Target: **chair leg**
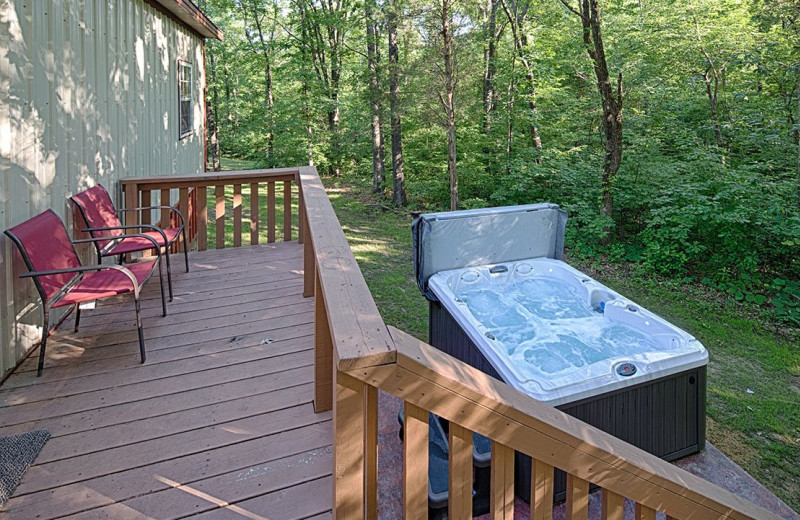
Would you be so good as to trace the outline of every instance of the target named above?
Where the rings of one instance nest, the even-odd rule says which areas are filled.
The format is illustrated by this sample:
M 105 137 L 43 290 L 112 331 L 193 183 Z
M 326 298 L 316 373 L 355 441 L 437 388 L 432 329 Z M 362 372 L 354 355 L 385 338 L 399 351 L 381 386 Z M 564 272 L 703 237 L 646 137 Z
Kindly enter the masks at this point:
M 165 296 L 163 276 L 163 272 L 162 267 L 160 259 L 158 263 L 159 274 L 160 288 L 162 304 L 162 317 L 165 317 L 167 314 Z
M 141 363 L 144 363 L 146 359 L 145 345 L 144 338 L 142 322 L 141 318 L 140 305 L 138 294 L 135 297 L 135 303 L 136 317 L 141 359 Z
M 74 332 L 78 333 L 80 321 L 81 315 L 81 311 L 80 304 L 76 304 L 76 315 L 75 319 Z
M 183 239 L 183 252 L 184 252 L 186 272 L 188 273 L 189 272 L 188 249 L 189 245 L 187 241 L 186 231 L 186 227 L 184 225 L 182 229 Z
M 47 339 L 49 335 L 49 307 L 46 305 L 44 305 L 43 314 L 43 322 L 42 339 L 40 345 L 40 352 L 37 373 L 37 377 L 40 377 L 42 374 L 46 351 L 46 347 Z
M 173 289 L 171 275 L 171 266 L 169 250 L 169 246 L 168 245 L 164 247 L 167 267 L 167 273 L 169 293 L 169 302 L 173 301 Z

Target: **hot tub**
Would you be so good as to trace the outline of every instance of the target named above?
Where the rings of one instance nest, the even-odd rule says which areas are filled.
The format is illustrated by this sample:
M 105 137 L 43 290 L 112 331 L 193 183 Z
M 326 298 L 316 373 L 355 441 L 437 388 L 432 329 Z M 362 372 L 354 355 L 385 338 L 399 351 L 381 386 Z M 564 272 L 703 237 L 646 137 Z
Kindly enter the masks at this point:
M 695 338 L 562 261 L 567 214 L 555 204 L 538 204 L 425 214 L 419 216 L 412 225 L 415 279 L 422 293 L 430 302 L 430 344 L 525 393 L 668 461 L 699 451 L 705 444 L 706 350 Z M 517 454 L 517 494 L 529 500 L 530 458 Z M 563 496 L 565 482 L 564 473 L 556 472 L 556 496 Z
M 705 444 L 705 378 L 708 353 L 694 337 L 558 259 L 535 258 L 526 260 L 440 271 L 429 278 L 427 287 L 436 298 L 430 305 L 430 344 L 532 396 L 662 458 L 672 460 L 700 450 Z M 517 493 L 529 500 L 530 458 L 519 456 Z M 557 494 L 564 491 L 564 476 L 559 475 L 556 484 Z

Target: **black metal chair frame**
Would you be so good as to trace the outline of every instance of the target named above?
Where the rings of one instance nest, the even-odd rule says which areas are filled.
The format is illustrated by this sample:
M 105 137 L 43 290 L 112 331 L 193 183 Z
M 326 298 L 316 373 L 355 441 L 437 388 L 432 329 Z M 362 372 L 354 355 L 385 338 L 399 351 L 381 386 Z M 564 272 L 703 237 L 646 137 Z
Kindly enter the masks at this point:
M 80 230 L 88 233 L 94 238 L 99 238 L 95 245 L 98 257 L 98 264 L 104 257 L 116 255 L 109 253 L 126 235 L 96 237 L 95 232 L 136 229 L 149 229 L 159 233 L 163 236 L 168 280 L 169 300 L 173 301 L 173 288 L 171 275 L 170 248 L 175 242 L 179 236 L 183 237 L 183 248 L 186 272 L 189 272 L 188 247 L 184 215 L 175 207 L 168 205 L 153 206 L 115 209 L 115 213 L 120 216 L 127 212 L 160 209 L 167 209 L 177 214 L 180 219 L 180 232 L 169 242 L 163 229 L 151 224 L 138 224 L 104 227 L 88 227 Z M 73 198 L 71 198 L 74 207 L 78 208 L 85 224 L 89 226 L 89 220 L 82 205 Z M 161 246 L 150 237 L 146 237 L 155 242 L 154 248 L 160 251 Z M 125 255 L 119 255 L 118 262 L 122 265 Z M 109 241 L 107 245 L 101 247 L 101 241 Z M 127 235 L 128 236 L 142 236 L 140 235 Z
M 32 261 L 20 239 L 10 229 L 3 232 L 15 243 L 29 271 L 21 275 L 20 278 L 32 278 L 42 301 L 43 313 L 42 337 L 37 370 L 37 377 L 42 376 L 47 340 L 50 334 L 49 325 L 49 313 L 53 305 L 62 299 L 80 279 L 84 272 L 114 269 L 126 275 L 131 281 L 133 288 L 141 362 L 145 363 L 146 355 L 140 305 L 140 289 L 151 276 L 153 271 L 139 284 L 134 274 L 124 266 L 118 265 L 95 265 L 43 271 L 35 271 Z M 74 272 L 75 276 L 49 299 L 39 279 L 42 276 L 60 274 Z M 157 251 L 157 255 L 162 306 L 162 316 L 167 316 L 160 248 L 156 240 L 149 236 L 141 234 L 131 234 L 122 236 L 144 238 L 152 241 Z M 96 243 L 107 238 L 89 238 L 88 239 L 70 240 L 73 252 L 77 256 L 74 245 L 81 243 Z M 75 304 L 76 313 L 74 331 L 78 332 L 81 314 L 80 304 Z M 70 238 L 62 221 L 65 234 Z

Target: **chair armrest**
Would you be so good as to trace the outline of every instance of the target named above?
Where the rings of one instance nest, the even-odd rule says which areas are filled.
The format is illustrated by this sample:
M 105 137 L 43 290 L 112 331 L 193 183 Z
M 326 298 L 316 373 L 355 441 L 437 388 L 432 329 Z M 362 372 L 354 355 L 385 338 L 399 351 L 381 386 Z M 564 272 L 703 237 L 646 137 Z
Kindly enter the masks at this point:
M 116 226 L 93 228 L 85 228 L 81 230 L 82 232 L 107 231 L 133 229 L 150 229 L 161 234 L 165 245 L 166 245 L 168 241 L 166 235 L 162 229 L 156 226 L 147 224 L 141 224 L 137 225 Z M 159 247 L 158 243 L 151 237 L 141 234 L 123 234 L 110 237 L 102 237 L 74 240 L 73 243 L 78 243 L 102 241 L 125 239 L 126 238 L 135 237 L 146 238 L 150 240 L 154 243 L 154 247 Z
M 122 265 L 94 265 L 90 266 L 84 266 L 44 271 L 34 271 L 22 274 L 19 278 L 25 278 L 51 275 L 69 273 L 78 273 L 91 271 L 110 270 L 116 270 L 122 273 L 131 281 L 134 292 L 138 298 L 140 287 L 134 273 Z M 63 288 L 58 292 L 64 292 Z
M 140 207 L 126 208 L 121 208 L 117 209 L 117 213 L 121 213 L 135 211 L 140 211 L 158 209 L 168 209 L 171 211 L 176 213 L 180 218 L 181 222 L 181 226 L 185 226 L 185 220 L 183 215 L 180 210 L 174 206 L 168 205 L 159 205 L 155 206 Z

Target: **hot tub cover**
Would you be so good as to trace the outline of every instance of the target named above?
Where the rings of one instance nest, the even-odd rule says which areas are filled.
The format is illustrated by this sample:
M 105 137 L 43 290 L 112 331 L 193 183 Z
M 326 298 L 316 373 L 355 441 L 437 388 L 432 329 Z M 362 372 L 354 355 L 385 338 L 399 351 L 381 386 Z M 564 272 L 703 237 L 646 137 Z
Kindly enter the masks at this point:
M 420 290 L 430 300 L 435 301 L 436 297 L 428 288 L 428 279 L 437 272 L 465 267 L 500 263 L 539 257 L 562 259 L 567 214 L 555 204 L 543 203 L 536 204 L 423 214 L 412 223 L 415 277 Z

